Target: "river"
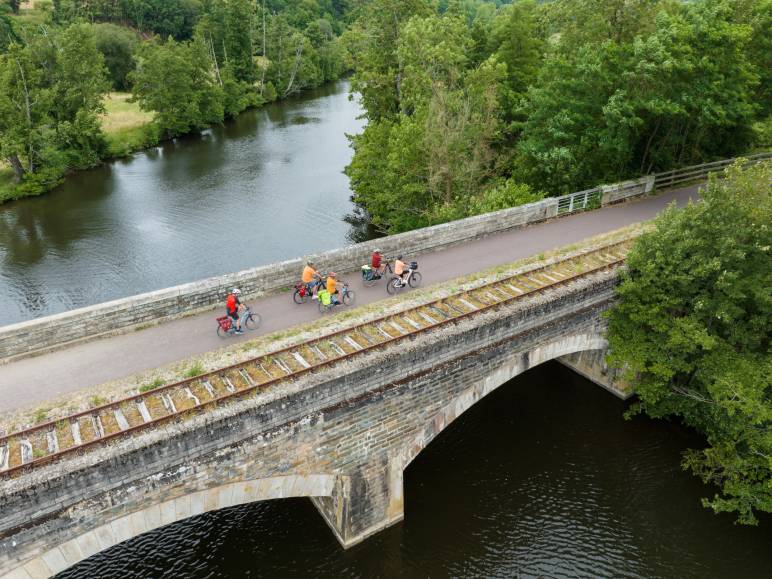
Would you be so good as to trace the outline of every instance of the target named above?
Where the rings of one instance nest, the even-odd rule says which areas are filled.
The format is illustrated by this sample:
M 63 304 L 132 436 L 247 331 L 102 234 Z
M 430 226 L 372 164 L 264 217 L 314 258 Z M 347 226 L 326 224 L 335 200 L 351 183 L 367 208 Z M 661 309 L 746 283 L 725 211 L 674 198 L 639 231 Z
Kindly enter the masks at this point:
M 621 417 L 626 404 L 557 363 L 548 363 L 512 380 L 464 414 L 418 456 L 405 473 L 405 521 L 344 552 L 308 499 L 269 501 L 210 513 L 151 532 L 87 560 L 62 574 L 61 578 L 220 577 L 568 577 L 769 578 L 772 561 L 772 517 L 764 517 L 759 528 L 736 526 L 731 515 L 716 515 L 700 506 L 700 499 L 713 491 L 679 468 L 680 455 L 686 447 L 699 447 L 702 439 L 676 424 L 639 417 L 629 421 Z
M 234 120 L 196 136 L 180 138 L 134 156 L 70 176 L 62 186 L 42 197 L 25 199 L 0 206 L 0 326 L 345 245 L 356 231 L 343 218 L 354 210 L 348 178 L 341 172 L 353 155 L 345 135 L 359 133 L 364 124 L 358 104 L 348 98 L 349 84 L 342 80 L 294 98 L 246 112 Z

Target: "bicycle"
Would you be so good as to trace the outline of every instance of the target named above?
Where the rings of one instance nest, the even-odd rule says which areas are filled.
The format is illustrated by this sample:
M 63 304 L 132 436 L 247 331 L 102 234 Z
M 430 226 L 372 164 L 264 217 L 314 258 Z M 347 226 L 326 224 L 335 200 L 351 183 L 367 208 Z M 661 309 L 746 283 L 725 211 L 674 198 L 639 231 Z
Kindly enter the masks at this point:
M 372 287 L 381 279 L 386 276 L 386 273 L 393 274 L 393 270 L 390 262 L 386 261 L 383 272 L 379 273 L 369 265 L 362 266 L 362 282 L 365 287 Z
M 301 281 L 297 282 L 294 287 L 293 300 L 296 304 L 303 304 L 307 302 L 309 297 L 313 295 L 315 291 L 318 293 L 319 288 L 324 285 L 323 279 L 317 279 L 310 282 L 310 290 L 307 284 Z
M 350 306 L 355 302 L 356 296 L 355 292 L 349 289 L 348 284 L 344 282 L 339 294 L 341 302 L 337 303 L 332 301 L 332 297 L 326 289 L 320 290 L 318 293 L 319 303 L 318 305 L 320 313 L 323 314 L 331 312 L 336 305 L 343 305 Z
M 418 263 L 414 261 L 409 264 L 407 275 L 399 276 L 395 275 L 390 278 L 386 286 L 387 294 L 394 295 L 408 285 L 412 288 L 416 288 L 420 286 L 422 282 L 422 274 L 417 271 L 418 267 Z
M 246 306 L 240 317 L 242 321 L 242 328 L 245 328 L 250 331 L 256 330 L 260 325 L 262 320 L 260 314 L 251 311 L 250 307 Z M 229 335 L 235 334 L 236 328 L 234 321 L 230 316 L 228 315 L 217 318 L 218 325 L 217 330 L 217 334 L 222 340 Z

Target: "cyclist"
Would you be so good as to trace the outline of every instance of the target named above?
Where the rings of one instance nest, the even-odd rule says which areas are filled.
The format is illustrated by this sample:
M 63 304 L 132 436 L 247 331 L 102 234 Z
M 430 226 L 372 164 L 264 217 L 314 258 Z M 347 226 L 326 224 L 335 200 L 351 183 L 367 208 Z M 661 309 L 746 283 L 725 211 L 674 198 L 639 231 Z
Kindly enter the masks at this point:
M 371 259 L 371 266 L 375 274 L 379 276 L 383 275 L 385 268 L 385 263 L 382 257 L 381 249 L 374 249 Z
M 395 261 L 394 266 L 394 274 L 400 278 L 400 283 L 404 286 L 407 282 L 406 278 L 409 273 L 409 269 L 407 265 L 403 261 L 403 255 L 400 254 Z
M 312 299 L 317 299 L 317 295 L 314 294 L 313 289 L 319 287 L 319 281 L 321 281 L 321 275 L 314 267 L 314 262 L 309 260 L 303 270 L 302 277 L 302 281 L 306 286 L 306 292 L 312 294 Z
M 241 318 L 240 314 L 244 307 L 239 300 L 239 296 L 241 292 L 238 288 L 234 288 L 228 296 L 226 300 L 226 314 L 232 319 L 232 324 L 235 328 L 235 334 L 243 334 L 241 327 Z
M 336 272 L 329 272 L 326 282 L 326 289 L 330 295 L 333 304 L 340 304 L 338 297 L 338 285 L 337 276 Z

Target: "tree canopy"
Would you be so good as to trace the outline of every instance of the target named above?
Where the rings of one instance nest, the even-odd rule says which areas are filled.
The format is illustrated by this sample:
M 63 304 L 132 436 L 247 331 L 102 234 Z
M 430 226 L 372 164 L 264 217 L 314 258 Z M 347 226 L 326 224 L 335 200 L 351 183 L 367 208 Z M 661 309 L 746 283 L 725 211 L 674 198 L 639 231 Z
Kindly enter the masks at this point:
M 369 122 L 363 134 L 352 139 L 355 155 L 348 169 L 357 201 L 369 212 L 375 225 L 384 231 L 397 232 L 468 214 L 482 196 L 505 181 L 553 196 L 680 166 L 743 154 L 755 145 L 769 145 L 770 61 L 768 25 L 772 20 L 772 0 L 696 0 L 687 3 L 668 0 L 558 0 L 543 3 L 527 0 L 502 5 L 456 0 L 441 3 L 438 10 L 429 0 L 372 0 L 364 4 L 347 37 L 355 70 L 351 88 L 359 94 Z M 473 96 L 472 83 L 483 77 L 486 81 Z
M 717 512 L 734 512 L 741 523 L 756 523 L 758 512 L 772 512 L 772 357 L 769 350 L 772 327 L 772 161 L 743 170 L 740 163 L 727 170 L 725 179 L 713 178 L 702 193 L 702 201 L 680 210 L 671 207 L 656 219 L 654 230 L 640 237 L 628 257 L 626 270 L 618 289 L 619 303 L 611 312 L 609 322 L 610 364 L 624 369 L 640 400 L 634 408 L 656 418 L 677 417 L 707 436 L 707 448 L 690 450 L 684 457 L 684 466 L 719 489 L 717 495 L 703 502 Z
M 93 30 L 88 24 L 73 24 L 57 35 L 42 35 L 33 37 L 27 44 L 12 42 L 5 54 L 0 54 L 0 155 L 7 160 L 19 182 L 26 180 L 31 191 L 39 191 L 55 183 L 68 168 L 90 167 L 99 162 L 104 148 L 104 141 L 97 116 L 103 111 L 102 97 L 107 88 L 107 73 L 102 55 L 97 48 Z

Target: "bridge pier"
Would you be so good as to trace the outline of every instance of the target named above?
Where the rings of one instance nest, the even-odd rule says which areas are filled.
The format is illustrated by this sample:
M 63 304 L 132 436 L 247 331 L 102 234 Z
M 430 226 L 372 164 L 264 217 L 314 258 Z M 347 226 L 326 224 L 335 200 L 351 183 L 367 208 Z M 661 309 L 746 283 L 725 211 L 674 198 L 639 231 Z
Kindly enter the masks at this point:
M 560 357 L 558 361 L 569 368 L 607 390 L 616 396 L 624 400 L 628 399 L 632 394 L 632 387 L 621 379 L 619 371 L 608 367 L 605 360 L 607 352 L 606 348 L 581 351 Z
M 363 541 L 367 538 L 401 521 L 404 516 L 403 481 L 403 471 L 400 462 L 384 457 L 357 468 L 352 474 L 339 475 L 331 497 L 311 497 L 312 501 L 338 540 L 344 548 L 349 548 Z

